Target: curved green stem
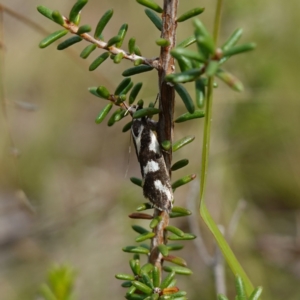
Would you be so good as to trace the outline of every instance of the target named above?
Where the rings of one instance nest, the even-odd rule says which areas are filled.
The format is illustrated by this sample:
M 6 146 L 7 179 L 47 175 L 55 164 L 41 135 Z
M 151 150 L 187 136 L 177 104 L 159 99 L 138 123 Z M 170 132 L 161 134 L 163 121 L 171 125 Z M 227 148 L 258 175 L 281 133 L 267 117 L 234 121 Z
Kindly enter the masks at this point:
M 207 93 L 205 113 L 205 118 L 203 139 L 202 160 L 201 164 L 202 168 L 201 170 L 200 185 L 200 214 L 204 221 L 215 238 L 228 264 L 235 275 L 239 275 L 243 280 L 247 294 L 250 295 L 253 290 L 253 286 L 247 275 L 239 263 L 231 249 L 220 231 L 217 225 L 212 218 L 205 204 L 204 199 L 205 194 L 207 177 L 209 156 L 210 140 L 211 131 L 212 115 L 213 91 L 213 86 L 214 78 L 213 76 L 209 78 Z M 220 25 L 222 4 L 223 0 L 218 0 L 217 5 L 215 18 L 214 25 L 214 39 L 215 45 L 217 44 L 218 36 Z

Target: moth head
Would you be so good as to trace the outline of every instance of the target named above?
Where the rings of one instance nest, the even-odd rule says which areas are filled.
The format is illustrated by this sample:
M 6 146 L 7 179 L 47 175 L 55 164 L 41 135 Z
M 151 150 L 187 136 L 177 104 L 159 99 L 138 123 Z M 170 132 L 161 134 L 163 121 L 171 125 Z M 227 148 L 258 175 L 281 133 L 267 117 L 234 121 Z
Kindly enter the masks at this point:
M 140 118 L 136 119 L 133 119 L 132 124 L 132 128 L 131 126 L 133 136 L 135 137 L 133 138 L 137 138 L 141 135 L 141 131 L 142 132 L 144 128 L 143 124 L 143 120 Z
M 133 105 L 129 107 L 128 110 L 129 111 L 131 115 L 135 113 L 137 111 L 143 108 L 142 106 L 137 105 Z

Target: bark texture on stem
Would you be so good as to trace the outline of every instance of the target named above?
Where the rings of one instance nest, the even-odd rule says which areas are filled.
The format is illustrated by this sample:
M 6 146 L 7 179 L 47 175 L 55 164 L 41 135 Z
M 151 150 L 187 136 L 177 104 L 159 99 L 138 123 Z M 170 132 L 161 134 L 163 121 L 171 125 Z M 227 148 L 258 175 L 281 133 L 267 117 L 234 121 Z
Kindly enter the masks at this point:
M 174 72 L 175 69 L 174 64 L 174 60 L 170 53 L 171 49 L 175 46 L 176 40 L 176 32 L 177 22 L 176 24 L 177 9 L 179 0 L 164 0 L 164 4 L 162 18 L 163 27 L 162 30 L 161 37 L 169 41 L 170 45 L 166 47 L 161 47 L 158 72 L 159 78 L 159 107 L 161 111 L 159 118 L 157 130 L 158 140 L 160 143 L 165 140 L 170 140 L 172 143 L 173 137 L 173 121 L 175 96 L 174 87 L 168 84 L 164 81 L 166 75 Z M 155 209 L 154 213 L 154 217 L 160 216 L 163 219 L 153 231 L 156 234 L 151 243 L 151 253 L 149 259 L 149 261 L 160 269 L 162 268 L 162 261 L 163 257 L 158 250 L 157 246 L 167 243 L 165 228 L 169 223 L 169 216 L 167 212 Z M 171 177 L 172 148 L 168 151 L 163 151 L 165 163 Z
M 158 131 L 158 138 L 159 142 L 166 140 L 170 140 L 172 143 L 173 135 L 173 124 L 174 106 L 175 92 L 173 86 L 164 81 L 166 75 L 175 72 L 174 59 L 170 53 L 171 49 L 175 46 L 176 40 L 176 29 L 177 25 L 176 21 L 177 9 L 179 0 L 164 0 L 164 11 L 162 17 L 163 28 L 162 29 L 161 37 L 169 41 L 170 45 L 166 47 L 161 47 L 160 60 L 160 64 L 158 72 L 159 74 L 159 90 L 160 94 L 159 105 L 161 112 L 159 116 Z M 172 157 L 172 150 L 164 152 L 164 156 L 167 168 L 170 170 Z

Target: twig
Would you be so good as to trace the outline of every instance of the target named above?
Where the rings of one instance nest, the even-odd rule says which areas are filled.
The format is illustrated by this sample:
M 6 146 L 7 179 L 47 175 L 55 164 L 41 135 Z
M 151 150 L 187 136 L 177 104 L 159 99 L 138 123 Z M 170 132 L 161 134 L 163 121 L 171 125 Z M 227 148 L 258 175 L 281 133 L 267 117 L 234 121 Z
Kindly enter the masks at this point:
M 191 230 L 197 237 L 197 238 L 193 240 L 194 243 L 197 249 L 199 254 L 206 266 L 210 267 L 215 263 L 215 259 L 209 254 L 204 242 L 201 231 L 199 227 L 198 221 L 196 217 L 197 216 L 196 214 L 192 214 L 188 219 L 189 226 Z M 193 181 L 190 185 L 191 186 L 188 197 L 186 198 L 188 199 L 187 204 L 188 209 L 192 211 L 192 212 L 196 212 L 197 210 L 197 202 L 196 200 L 198 196 L 199 192 L 199 184 L 197 181 Z
M 231 242 L 234 235 L 240 219 L 243 213 L 247 206 L 246 200 L 242 199 L 240 200 L 239 200 L 235 210 L 230 221 L 226 234 L 226 238 L 229 243 Z
M 135 54 L 131 54 L 128 52 L 122 49 L 112 46 L 108 47 L 106 42 L 97 39 L 87 33 L 82 33 L 84 34 L 79 34 L 80 37 L 89 42 L 93 44 L 97 45 L 97 47 L 108 51 L 112 54 L 116 55 L 120 53 L 124 54 L 123 55 L 123 58 L 129 60 L 133 62 L 138 60 L 139 61 L 143 64 L 145 64 L 157 69 L 158 67 L 158 60 L 157 58 L 149 59 Z M 77 34 L 79 27 L 70 21 L 65 17 L 63 15 L 64 23 L 62 26 L 74 34 Z
M 224 258 L 222 253 L 219 247 L 216 245 L 215 253 L 214 258 L 213 271 L 215 279 L 216 295 L 221 294 L 226 295 L 227 291 L 226 286 L 226 280 L 224 264 Z M 218 227 L 222 234 L 224 235 L 225 229 L 222 225 L 218 225 Z
M 159 60 L 158 74 L 159 76 L 159 107 L 161 111 L 159 115 L 158 128 L 157 127 L 158 140 L 160 143 L 165 140 L 168 140 L 172 142 L 173 130 L 173 120 L 175 96 L 174 88 L 166 83 L 164 79 L 167 74 L 174 72 L 174 60 L 170 53 L 171 49 L 175 46 L 176 38 L 175 39 L 176 29 L 176 19 L 178 3 L 178 0 L 164 0 L 164 3 L 162 19 L 162 30 L 161 37 L 169 41 L 170 45 L 166 47 L 162 47 Z M 161 216 L 162 220 L 154 230 L 155 236 L 151 242 L 151 253 L 149 261 L 160 269 L 162 268 L 162 256 L 157 247 L 158 245 L 167 243 L 166 235 L 164 229 L 169 223 L 169 216 L 167 212 L 154 209 L 154 217 Z M 171 170 L 172 150 L 168 151 L 164 151 L 163 153 L 167 169 L 168 169 L 171 177 Z

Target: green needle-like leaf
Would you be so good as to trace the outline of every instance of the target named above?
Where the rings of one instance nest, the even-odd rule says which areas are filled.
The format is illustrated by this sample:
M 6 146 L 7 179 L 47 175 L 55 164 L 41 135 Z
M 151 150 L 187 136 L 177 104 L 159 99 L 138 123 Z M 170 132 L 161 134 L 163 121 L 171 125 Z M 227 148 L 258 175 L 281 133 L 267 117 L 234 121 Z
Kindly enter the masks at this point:
M 165 262 L 166 261 L 168 261 L 180 266 L 185 267 L 187 266 L 187 263 L 183 258 L 171 255 L 170 255 L 166 257 L 164 257 Z
M 111 102 L 105 106 L 100 112 L 96 118 L 95 121 L 96 124 L 100 124 L 105 118 L 110 111 L 113 105 L 113 103 Z
M 186 57 L 182 56 L 181 58 L 177 58 L 177 60 L 179 67 L 182 73 L 183 72 L 187 71 L 191 69 L 192 69 L 192 64 L 191 60 L 187 59 Z M 172 74 L 168 74 L 167 76 L 168 76 Z
M 120 96 L 124 96 L 130 91 L 134 84 L 132 81 L 131 83 L 122 90 Z
M 110 94 L 106 87 L 102 86 L 99 86 L 96 91 L 99 97 L 103 98 L 104 99 L 108 99 L 110 98 Z
M 130 40 L 128 42 L 128 49 L 130 54 L 133 54 L 134 52 L 136 39 L 134 38 L 130 38 Z
M 122 283 L 121 286 L 125 288 L 130 288 L 132 285 L 131 281 L 126 281 Z
M 126 111 L 127 110 L 121 109 L 120 109 L 118 114 L 115 115 L 115 122 L 119 121 L 124 118 Z
M 141 272 L 143 272 L 147 273 L 151 272 L 154 266 L 154 265 L 150 263 L 147 263 L 141 267 Z M 150 249 L 149 245 L 148 247 L 147 245 L 148 249 Z
M 166 230 L 173 233 L 178 236 L 182 237 L 184 236 L 184 232 L 178 228 L 174 226 L 169 225 L 165 227 L 165 231 Z
M 145 9 L 145 12 L 146 14 L 149 18 L 159 31 L 163 30 L 162 29 L 162 20 L 156 13 L 149 9 Z
M 88 90 L 90 93 L 97 97 L 102 98 L 97 92 L 98 87 L 89 87 Z
M 133 275 L 125 274 L 117 274 L 116 273 L 115 278 L 121 280 L 126 280 L 131 281 L 135 280 L 135 277 Z
M 139 299 L 131 298 L 136 294 L 134 294 L 136 290 L 136 287 L 135 286 L 131 286 L 126 293 L 126 299 L 131 300 L 141 300 Z
M 141 73 L 146 72 L 153 70 L 153 67 L 152 67 L 148 65 L 141 65 L 137 66 L 130 68 L 126 70 L 121 74 L 125 77 L 126 77 L 134 75 Z
M 237 296 L 238 300 L 247 300 L 247 297 L 243 281 L 241 277 L 240 276 L 236 276 L 235 281 Z
M 110 39 L 109 40 L 107 43 L 107 47 L 110 47 L 117 43 L 119 43 L 121 40 L 122 39 L 121 36 L 117 36 L 119 35 L 115 36 Z
M 263 289 L 262 287 L 258 287 L 254 289 L 249 298 L 249 300 L 259 300 L 260 295 L 261 296 Z
M 110 127 L 114 125 L 117 120 L 118 122 L 118 116 L 122 111 L 122 109 L 120 108 L 116 110 L 111 116 L 108 121 L 107 125 Z
M 132 229 L 138 233 L 141 234 L 146 234 L 150 233 L 148 230 L 143 227 L 142 227 L 138 225 L 132 225 Z
M 187 113 L 184 114 L 175 119 L 175 122 L 178 123 L 184 122 L 187 121 L 198 118 L 203 118 L 205 116 L 205 112 L 202 110 L 195 110 L 193 114 Z
M 130 180 L 132 183 L 140 187 L 142 187 L 142 179 L 137 178 L 135 177 L 131 177 Z
M 204 25 L 200 20 L 201 19 L 194 19 L 193 22 L 195 28 L 197 33 L 201 36 L 208 36 L 210 35 L 208 31 Z
M 187 165 L 188 165 L 189 161 L 188 159 L 183 159 L 181 160 L 180 160 L 173 164 L 171 168 L 172 171 L 175 171 L 184 167 Z
M 152 230 L 153 229 L 159 224 L 160 221 L 161 223 L 162 217 L 160 216 L 154 218 L 153 219 L 150 223 L 149 226 Z
M 184 248 L 184 245 L 180 244 L 167 244 L 167 247 L 169 251 L 173 251 L 180 250 Z
M 87 46 L 83 49 L 83 50 L 80 55 L 81 58 L 86 59 L 97 47 L 97 45 L 96 44 L 92 44 Z
M 119 48 L 122 46 L 124 39 L 128 30 L 128 24 L 124 23 L 126 24 L 123 24 L 119 30 L 118 35 L 118 37 L 119 35 L 121 39 L 120 40 L 117 44 L 116 42 L 116 47 Z
M 121 94 L 124 89 L 129 85 L 130 85 L 131 81 L 131 78 L 127 78 L 123 79 L 117 87 L 114 93 L 114 95 L 118 95 Z
M 246 44 L 234 46 L 223 51 L 223 56 L 230 56 L 245 52 L 250 51 L 256 48 L 256 44 L 254 43 L 249 43 L 247 44 Z
M 143 108 L 144 104 L 144 103 L 143 99 L 139 99 L 141 100 L 138 100 L 137 105 L 137 107 L 142 108 Z
M 206 60 L 206 59 L 201 53 L 197 52 L 184 48 L 179 48 L 177 47 L 171 50 L 171 54 L 174 58 L 179 59 L 183 56 L 192 60 L 195 60 L 201 62 L 205 62 Z
M 52 17 L 53 21 L 60 25 L 64 25 L 64 20 L 62 16 L 59 11 L 56 10 L 52 12 Z
M 159 246 L 157 247 L 159 251 L 164 257 L 167 256 L 168 256 L 169 252 L 169 250 L 167 246 L 163 244 L 159 244 L 161 245 L 157 245 Z
M 192 9 L 183 14 L 179 17 L 177 18 L 177 22 L 182 22 L 187 20 L 187 19 L 191 18 L 200 14 L 204 11 L 204 8 L 195 8 L 193 9 Z
M 172 211 L 172 212 L 176 213 L 180 213 L 186 216 L 191 215 L 192 213 L 191 211 L 183 207 L 177 206 L 173 206 Z
M 141 118 L 147 116 L 151 116 L 159 113 L 160 111 L 159 109 L 150 107 L 145 108 L 141 109 L 140 109 L 135 112 L 134 113 L 132 117 L 135 119 L 136 118 Z
M 102 17 L 100 19 L 97 25 L 94 35 L 95 38 L 101 39 L 101 36 L 104 29 L 109 21 L 113 15 L 113 9 L 109 9 L 111 10 L 106 11 Z
M 149 233 L 145 233 L 138 236 L 135 240 L 135 241 L 139 243 L 140 242 L 153 238 L 155 235 L 155 233 L 151 232 L 147 232 Z
M 170 41 L 162 38 L 160 38 L 155 41 L 158 46 L 164 47 L 168 47 L 170 45 Z
M 186 215 L 184 214 L 175 212 L 171 212 L 170 215 L 170 217 L 171 219 L 176 218 L 186 217 Z
M 166 140 L 162 142 L 161 145 L 162 149 L 166 150 L 166 151 L 170 150 L 172 145 L 171 146 L 171 141 L 167 140 Z
M 139 55 L 137 56 L 142 56 L 141 51 L 139 47 L 140 46 L 135 45 L 134 50 L 134 54 Z
M 129 98 L 129 103 L 130 105 L 133 104 L 139 92 L 142 87 L 143 83 L 141 82 L 137 82 L 139 83 L 136 83 L 130 93 Z
M 171 271 L 165 278 L 162 282 L 160 286 L 161 290 L 162 289 L 168 288 L 175 277 L 176 274 L 175 271 Z
M 150 296 L 149 296 L 143 300 L 158 300 L 160 297 L 160 295 L 156 293 L 154 294 L 153 294 Z M 148 298 L 150 299 L 147 299 Z
M 244 90 L 243 85 L 241 81 L 240 80 L 230 73 L 220 68 L 219 68 L 217 72 L 216 73 L 216 77 L 217 77 L 227 84 L 230 87 L 234 90 L 240 92 Z
M 57 40 L 64 36 L 68 33 L 68 30 L 65 29 L 54 32 L 42 40 L 39 45 L 40 48 L 44 48 L 48 46 Z
M 215 60 L 210 60 L 206 68 L 206 72 L 205 70 L 207 76 L 209 77 L 214 76 L 217 71 L 219 67 L 219 62 Z
M 149 287 L 143 283 L 138 281 L 133 281 L 132 284 L 134 286 L 140 291 L 146 294 L 146 295 L 150 295 L 152 293 L 152 289 L 153 288 Z
M 142 254 L 148 254 L 150 252 L 149 249 L 139 246 L 128 246 L 121 249 L 125 252 L 133 253 Z
M 77 20 L 78 20 L 78 16 L 85 5 L 87 4 L 88 0 L 78 0 L 74 5 L 71 10 L 69 16 L 69 20 L 74 23 L 76 24 Z
M 202 78 L 198 78 L 200 79 L 195 80 L 195 90 L 196 96 L 195 98 L 197 107 L 199 108 L 203 108 L 204 107 L 205 99 L 205 86 L 203 82 Z M 204 116 L 204 113 L 203 114 Z
M 173 235 L 171 235 L 167 238 L 170 240 L 176 241 L 183 240 L 192 240 L 196 238 L 197 237 L 193 234 L 189 233 L 184 233 L 184 235 L 183 236 L 179 236 L 175 234 Z
M 187 136 L 173 143 L 172 150 L 174 152 L 175 152 L 184 146 L 192 142 L 195 138 L 194 136 Z
M 92 30 L 90 25 L 83 25 L 79 27 L 77 33 L 78 34 L 80 35 L 91 31 Z
M 184 40 L 177 45 L 177 48 L 183 48 L 187 47 L 196 42 L 196 39 L 194 35 L 193 35 L 189 37 Z
M 143 271 L 141 273 L 143 283 L 145 284 L 152 289 L 154 288 L 154 286 L 152 282 L 152 280 L 148 274 L 149 273 L 147 273 Z
M 57 47 L 58 50 L 63 50 L 73 45 L 74 44 L 79 42 L 83 40 L 82 39 L 80 36 L 73 36 L 59 44 Z
M 44 6 L 38 6 L 37 8 L 38 12 L 42 14 L 44 16 L 53 21 L 52 15 L 53 11 Z
M 191 97 L 183 85 L 178 84 L 174 84 L 176 85 L 174 86 L 177 93 L 181 98 L 185 106 L 189 113 L 194 113 L 195 109 L 195 107 L 193 101 Z
M 193 272 L 189 269 L 185 267 L 177 266 L 164 266 L 163 269 L 167 272 L 175 272 L 176 274 L 187 275 L 191 275 Z
M 151 0 L 136 0 L 138 3 L 151 9 L 159 13 L 162 13 L 163 11 L 163 10 L 158 4 Z
M 122 132 L 126 132 L 130 130 L 132 125 L 132 121 L 131 121 L 126 124 L 124 126 L 122 130 Z
M 172 184 L 172 188 L 175 189 L 179 187 L 188 183 L 196 178 L 196 175 L 194 174 L 190 174 L 192 175 L 188 175 L 183 177 L 176 181 Z
M 154 287 L 158 287 L 160 283 L 160 279 L 161 275 L 160 269 L 156 266 L 154 266 L 152 273 L 152 278 Z
M 168 74 L 165 78 L 165 80 L 174 83 L 182 83 L 192 81 L 199 77 L 203 72 L 201 69 L 189 69 L 189 70 L 179 73 Z
M 137 259 L 134 258 L 130 260 L 129 263 L 130 267 L 132 271 L 135 275 L 139 275 L 140 271 L 140 261 L 141 260 Z
M 140 205 L 136 208 L 137 211 L 141 211 L 153 208 L 152 204 L 148 202 L 147 202 L 145 203 L 144 203 Z
M 206 58 L 210 57 L 208 56 L 215 53 L 215 47 L 213 37 L 209 34 L 207 30 L 203 24 L 199 19 L 194 19 L 193 22 L 194 23 L 196 40 L 199 52 Z
M 143 64 L 144 60 L 142 59 L 138 59 L 134 61 L 134 66 L 138 66 L 142 64 Z
M 89 71 L 93 71 L 94 70 L 102 64 L 109 56 L 110 55 L 109 52 L 105 52 L 99 56 L 93 61 L 89 67 Z
M 234 46 L 238 41 L 242 35 L 243 31 L 240 27 L 239 29 L 236 29 L 228 39 L 221 47 L 222 50 L 227 50 Z

